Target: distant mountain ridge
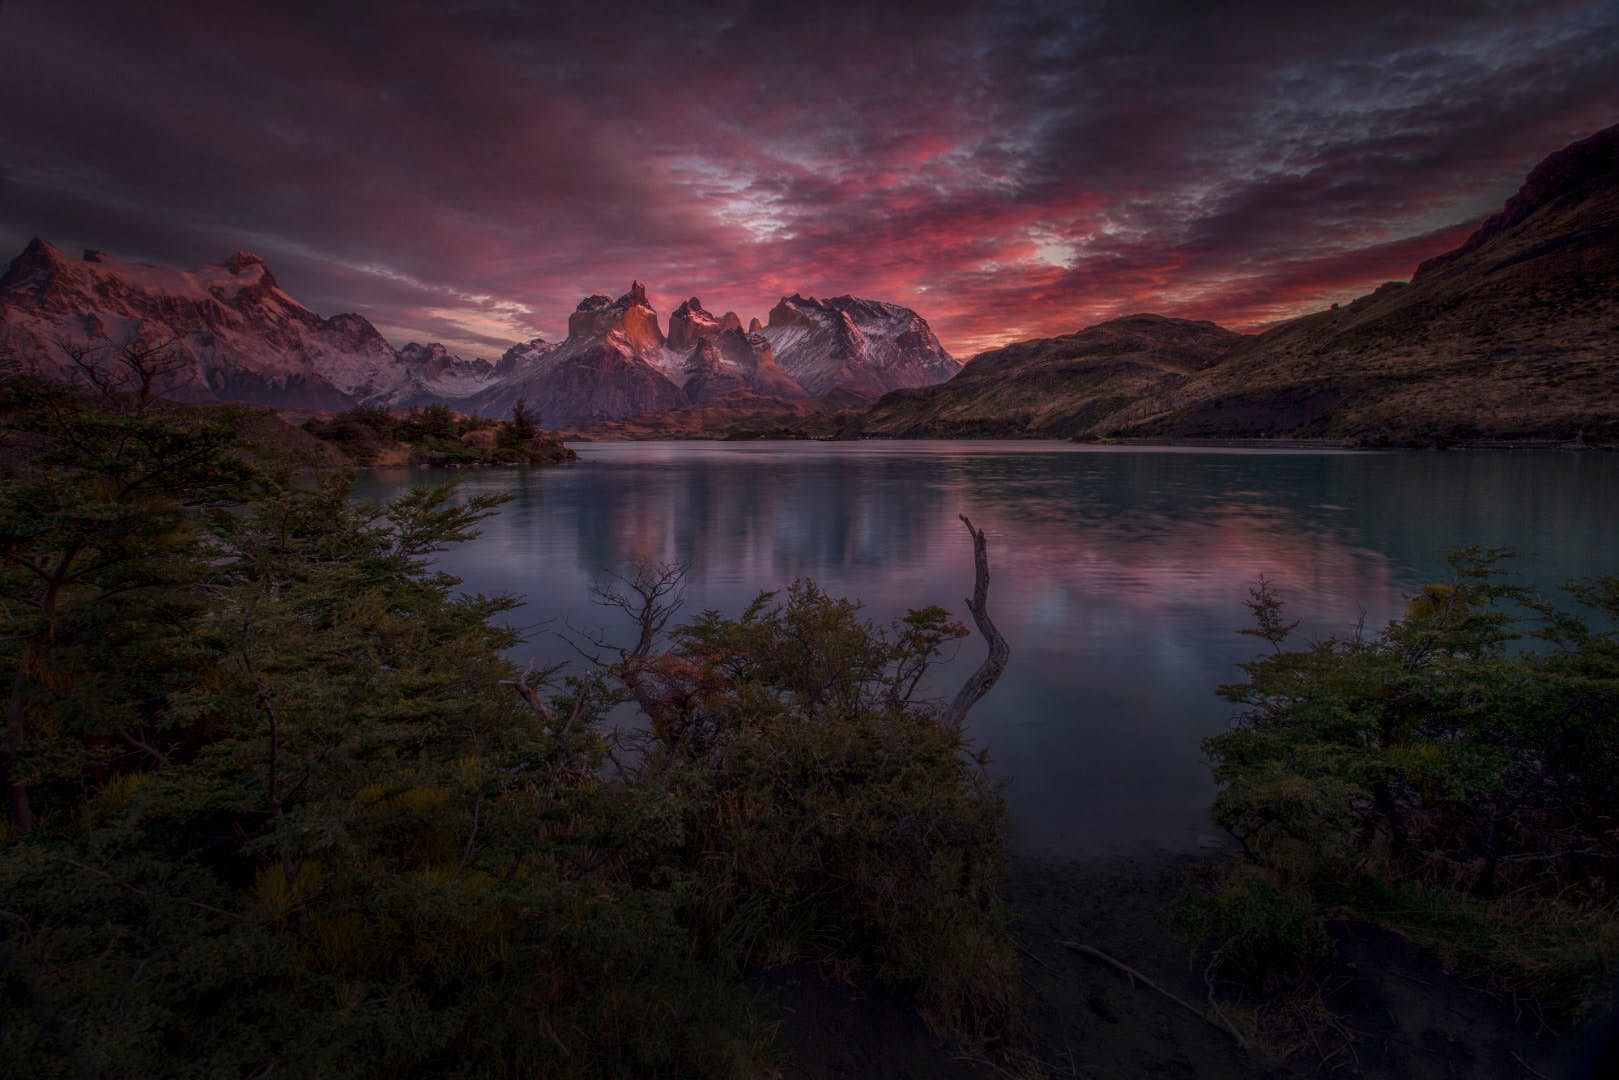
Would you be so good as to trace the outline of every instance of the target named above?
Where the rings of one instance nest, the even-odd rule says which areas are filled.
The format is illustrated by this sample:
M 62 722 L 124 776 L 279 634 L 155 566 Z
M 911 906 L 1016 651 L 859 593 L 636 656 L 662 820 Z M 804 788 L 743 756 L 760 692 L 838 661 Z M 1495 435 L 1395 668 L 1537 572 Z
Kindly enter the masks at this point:
M 962 368 L 944 349 L 924 319 L 906 307 L 844 295 L 823 302 L 796 293 L 782 299 L 770 310 L 768 323 L 758 331 L 773 346 L 783 369 L 813 395 L 851 402 L 870 400 L 889 390 L 942 383 Z
M 896 391 L 883 397 L 856 421 L 860 433 L 896 436 L 961 437 L 1065 437 L 1093 429 L 1116 411 L 1135 402 L 1166 393 L 1188 381 L 1194 373 L 1218 364 L 1246 339 L 1243 335 L 1211 323 L 1144 314 L 1119 318 L 1061 337 L 1029 340 L 978 354 L 949 382 L 921 389 Z
M 777 364 L 771 342 L 761 333 L 745 333 L 735 313 L 715 318 L 695 296 L 683 302 L 671 317 L 669 336 L 664 335 L 640 281 L 615 300 L 599 294 L 583 299 L 569 321 L 569 337 L 555 345 L 540 338 L 509 350 L 497 365 L 499 379 L 469 402 L 474 410 L 488 416 L 507 412 L 520 398 L 540 410 L 542 421 L 550 426 L 582 425 L 696 407 L 737 395 L 783 401 L 807 399 L 813 396 Z
M 88 350 L 102 359 L 121 346 L 163 347 L 184 361 L 160 391 L 180 401 L 234 400 L 300 409 L 391 408 L 443 404 L 481 415 L 504 415 L 522 398 L 549 427 L 585 424 L 724 403 L 721 413 L 779 402 L 792 414 L 820 410 L 823 395 L 839 404 L 873 400 L 884 390 L 946 379 L 958 368 L 919 314 L 896 305 L 845 296 L 825 303 L 795 295 L 776 305 L 787 314 L 745 330 L 737 313 L 714 316 L 693 296 L 673 312 L 666 336 L 639 280 L 617 299 L 597 293 L 578 302 L 561 343 L 536 339 L 511 347 L 497 362 L 457 357 L 440 344 L 410 343 L 395 351 L 369 321 L 356 313 L 323 318 L 281 290 L 262 259 L 242 252 L 217 265 L 190 272 L 122 261 L 91 250 L 77 260 L 41 240 L 34 240 L 0 278 L 0 353 L 49 378 L 73 378 L 71 352 Z M 816 390 L 807 389 L 777 358 L 808 377 Z
M 1619 124 L 1552 154 L 1536 167 L 1500 213 L 1485 220 L 1461 246 L 1421 264 L 1409 283 L 1390 283 L 1346 305 L 1295 319 L 1248 339 L 1217 366 L 1198 374 L 1160 401 L 1140 401 L 1114 415 L 1097 433 L 1144 436 L 1245 436 L 1278 434 L 1406 441 L 1520 439 L 1619 441 Z

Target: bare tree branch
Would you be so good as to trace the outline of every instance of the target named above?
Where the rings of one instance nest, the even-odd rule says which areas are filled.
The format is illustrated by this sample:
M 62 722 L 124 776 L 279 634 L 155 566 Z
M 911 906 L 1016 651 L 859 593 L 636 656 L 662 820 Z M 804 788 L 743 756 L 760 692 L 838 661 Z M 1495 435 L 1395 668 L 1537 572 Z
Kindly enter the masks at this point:
M 143 343 L 137 339 L 118 346 L 105 336 L 96 341 L 80 342 L 58 336 L 56 344 L 74 370 L 74 383 L 108 401 L 131 396 L 138 410 L 144 410 L 161 388 L 172 385 L 175 376 L 190 362 L 177 348 L 177 339 L 173 338 L 153 343 Z
M 607 586 L 597 586 L 592 590 L 595 601 L 602 606 L 618 608 L 630 616 L 637 626 L 638 636 L 636 643 L 625 655 L 626 661 L 645 659 L 664 629 L 683 604 L 684 580 L 689 568 L 684 564 L 642 562 L 635 567 L 633 576 L 615 578 L 629 590 L 624 593 Z
M 645 562 L 637 566 L 632 577 L 617 577 L 627 592 L 600 585 L 592 591 L 599 605 L 620 609 L 633 621 L 637 629 L 637 639 L 633 647 L 613 649 L 621 656 L 615 671 L 646 715 L 656 720 L 669 713 L 671 703 L 658 695 L 649 684 L 647 671 L 654 649 L 668 624 L 682 607 L 687 565 Z M 606 648 L 605 642 L 591 639 L 592 644 Z
M 145 889 L 118 878 L 109 872 L 68 857 L 47 854 L 38 856 L 46 861 L 63 864 L 98 877 L 133 895 L 157 899 Z M 226 916 L 237 921 L 245 918 L 240 914 L 199 901 L 181 897 L 168 897 L 179 903 L 212 913 Z
M 156 760 L 161 766 L 166 767 L 170 764 L 167 756 L 150 744 L 138 738 L 126 729 L 120 729 L 118 733 L 123 740 L 132 746 L 146 753 Z
M 503 683 L 511 685 L 519 696 L 542 720 L 549 727 L 556 727 L 556 718 L 537 691 L 531 681 L 534 669 L 533 662 L 516 680 L 502 680 Z
M 990 581 L 985 533 L 976 529 L 965 515 L 959 515 L 973 540 L 975 567 L 975 587 L 973 596 L 966 601 L 978 630 L 988 643 L 989 651 L 985 660 L 959 690 L 948 712 L 949 721 L 958 727 L 963 725 L 972 707 L 992 689 L 1006 667 L 1010 653 L 1008 644 L 994 624 L 987 611 L 987 600 Z

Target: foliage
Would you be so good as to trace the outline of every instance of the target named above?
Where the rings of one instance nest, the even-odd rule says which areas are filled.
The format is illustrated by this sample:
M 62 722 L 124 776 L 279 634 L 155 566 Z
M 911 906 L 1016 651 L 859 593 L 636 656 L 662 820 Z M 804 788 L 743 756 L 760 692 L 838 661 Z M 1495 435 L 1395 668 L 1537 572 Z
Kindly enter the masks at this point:
M 652 722 L 641 784 L 684 822 L 697 924 L 744 960 L 853 959 L 914 992 L 941 1030 L 981 1038 L 1005 1027 L 1017 972 L 996 887 L 1002 868 L 1003 806 L 957 728 L 941 721 L 942 707 L 917 696 L 945 644 L 967 634 L 942 608 L 917 609 L 887 628 L 863 620 L 859 606 L 799 580 L 782 596 L 764 593 L 737 619 L 709 610 L 675 632 L 669 651 L 617 667 Z
M 510 422 L 501 426 L 497 441 L 506 446 L 515 447 L 535 438 L 539 434 L 538 417 L 527 405 L 526 399 L 520 398 L 514 403 Z
M 471 537 L 500 501 L 426 488 L 382 505 L 353 499 L 347 479 L 284 466 L 240 445 L 228 414 L 6 383 L 0 501 L 5 670 L 14 686 L 5 779 L 30 810 L 0 833 L 0 1073 L 7 1075 L 742 1075 L 766 1067 L 769 1035 L 735 985 L 740 967 L 800 957 L 871 974 L 915 991 L 946 1031 L 978 1035 L 1003 1020 L 1014 968 L 992 883 L 1001 855 L 1001 805 L 955 731 L 916 692 L 927 667 L 959 629 L 934 608 L 880 630 L 806 583 L 732 621 L 711 612 L 665 634 L 676 609 L 667 590 L 631 648 L 601 647 L 599 664 L 575 672 L 518 673 L 506 657 L 520 639 L 494 620 L 513 600 L 464 594 L 431 556 Z M 604 718 L 630 701 L 647 710 L 640 758 L 605 735 Z
M 1532 992 L 1553 1009 L 1576 1013 L 1585 1003 L 1594 979 L 1619 957 L 1619 636 L 1610 627 L 1619 610 L 1619 582 L 1610 579 L 1570 587 L 1585 612 L 1561 610 L 1503 579 L 1501 552 L 1469 550 L 1453 556 L 1454 580 L 1422 590 L 1405 614 L 1376 635 L 1286 649 L 1291 631 L 1276 597 L 1263 583 L 1249 605 L 1272 652 L 1243 665 L 1248 679 L 1221 692 L 1244 708 L 1233 729 L 1205 742 L 1220 789 L 1214 813 L 1276 887 L 1312 896 L 1323 906 L 1380 921 L 1434 946 L 1448 959 Z
M 559 440 L 540 431 L 532 413 L 520 402 L 510 422 L 464 416 L 439 403 L 399 415 L 380 408 L 358 407 L 326 417 L 311 418 L 304 425 L 304 430 L 341 450 L 348 459 L 359 465 L 438 465 L 443 466 L 548 464 L 573 459 L 573 455 Z
M 1333 946 L 1318 908 L 1309 896 L 1282 884 L 1258 867 L 1239 864 L 1223 875 L 1216 888 L 1207 894 L 1188 894 L 1176 902 L 1170 914 L 1177 929 L 1193 941 L 1216 941 L 1220 951 L 1215 966 L 1258 984 L 1273 976 L 1292 977 L 1331 957 Z

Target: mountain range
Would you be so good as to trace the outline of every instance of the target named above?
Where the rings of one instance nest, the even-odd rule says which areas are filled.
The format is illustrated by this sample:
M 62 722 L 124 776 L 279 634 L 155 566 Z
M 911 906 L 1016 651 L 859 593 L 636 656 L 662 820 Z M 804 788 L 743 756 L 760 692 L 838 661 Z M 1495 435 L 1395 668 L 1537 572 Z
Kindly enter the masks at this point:
M 218 265 L 187 271 L 128 262 L 92 250 L 77 258 L 35 238 L 0 277 L 0 355 L 52 379 L 70 380 L 77 364 L 105 362 L 123 346 L 163 349 L 175 359 L 160 392 L 180 401 L 240 401 L 297 409 L 394 408 L 441 404 L 478 415 L 506 415 L 521 398 L 552 428 L 594 423 L 645 414 L 715 405 L 721 413 L 762 404 L 791 411 L 868 403 L 889 391 L 946 380 L 960 369 L 919 314 L 897 305 L 845 296 L 822 301 L 795 294 L 781 299 L 764 323 L 745 329 L 735 312 L 716 317 L 693 296 L 672 312 L 666 335 L 640 281 L 616 299 L 596 294 L 579 301 L 560 343 L 535 339 L 508 349 L 497 361 L 460 358 L 436 343 L 391 347 L 369 321 L 356 313 L 322 317 L 283 292 L 263 259 L 241 251 Z
M 75 258 L 39 239 L 32 241 L 0 277 L 0 356 L 52 378 L 74 378 L 75 367 L 125 345 L 166 348 L 177 360 L 161 392 L 182 401 L 236 400 L 294 409 L 395 408 L 440 404 L 481 416 L 507 415 L 520 398 L 550 427 L 589 437 L 797 434 L 879 437 L 1330 437 L 1372 441 L 1537 439 L 1619 441 L 1619 129 L 1618 124 L 1556 152 L 1533 169 L 1517 194 L 1456 248 L 1418 265 L 1410 282 L 1390 282 L 1360 299 L 1251 333 L 1155 314 L 1130 315 L 1056 337 L 1025 341 L 980 353 L 963 366 L 945 350 L 921 314 L 898 305 L 853 297 L 783 296 L 763 321 L 710 312 L 693 296 L 670 313 L 666 332 L 639 281 L 618 297 L 591 295 L 578 303 L 563 341 L 515 344 L 496 361 L 460 358 L 436 343 L 394 347 L 360 314 L 320 316 L 283 291 L 262 258 L 241 251 L 220 264 L 188 272 L 130 262 L 93 250 Z

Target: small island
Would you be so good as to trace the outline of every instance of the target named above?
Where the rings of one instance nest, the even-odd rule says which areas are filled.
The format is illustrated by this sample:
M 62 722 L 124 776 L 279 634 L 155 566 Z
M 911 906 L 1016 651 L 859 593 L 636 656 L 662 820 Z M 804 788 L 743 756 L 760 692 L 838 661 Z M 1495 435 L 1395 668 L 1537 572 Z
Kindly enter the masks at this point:
M 467 416 L 443 404 L 397 411 L 373 407 L 358 407 L 327 416 L 311 417 L 302 424 L 303 430 L 338 450 L 353 466 L 381 468 L 407 466 L 455 467 L 486 466 L 550 465 L 574 461 L 578 456 L 557 436 L 541 430 L 533 413 L 519 399 L 507 420 Z

